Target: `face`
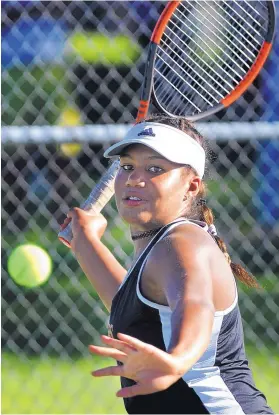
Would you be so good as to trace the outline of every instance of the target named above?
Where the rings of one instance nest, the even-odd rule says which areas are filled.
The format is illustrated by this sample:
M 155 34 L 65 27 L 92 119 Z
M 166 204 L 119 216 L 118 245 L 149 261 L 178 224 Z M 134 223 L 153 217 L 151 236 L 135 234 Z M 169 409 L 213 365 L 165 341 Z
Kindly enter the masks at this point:
M 161 156 L 150 148 L 140 144 L 135 144 L 126 148 L 120 158 L 120 169 L 116 177 L 115 184 L 115 194 L 118 211 L 122 218 L 131 225 L 134 230 L 145 230 L 164 225 L 182 216 L 185 216 L 190 199 L 198 193 L 201 182 L 201 179 L 183 165 L 177 164 L 169 161 Z

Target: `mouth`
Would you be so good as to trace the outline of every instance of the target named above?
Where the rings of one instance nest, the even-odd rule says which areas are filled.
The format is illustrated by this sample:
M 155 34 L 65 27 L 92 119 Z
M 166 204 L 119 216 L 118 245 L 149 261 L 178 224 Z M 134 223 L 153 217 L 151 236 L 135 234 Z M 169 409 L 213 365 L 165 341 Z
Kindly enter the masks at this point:
M 142 204 L 146 202 L 147 201 L 137 196 L 126 196 L 128 197 L 124 197 L 122 200 L 124 204 L 124 205 L 131 206 L 137 206 Z

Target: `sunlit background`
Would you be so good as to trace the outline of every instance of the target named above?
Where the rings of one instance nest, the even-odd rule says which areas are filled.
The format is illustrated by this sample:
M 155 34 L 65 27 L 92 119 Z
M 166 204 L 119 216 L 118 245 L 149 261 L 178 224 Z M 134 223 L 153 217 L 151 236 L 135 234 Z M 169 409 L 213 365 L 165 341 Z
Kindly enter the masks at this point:
M 119 386 L 119 379 L 94 379 L 89 376 L 92 369 L 104 366 L 104 361 L 89 355 L 87 344 L 99 342 L 99 334 L 107 331 L 107 313 L 69 250 L 57 240 L 59 226 L 69 208 L 81 204 L 107 166 L 102 152 L 115 140 L 119 139 L 136 114 L 149 36 L 164 2 L 132 1 L 99 2 L 95 1 L 2 1 L 2 266 L 2 414 L 125 413 L 122 401 L 114 396 Z M 208 176 L 208 205 L 214 209 L 218 231 L 226 242 L 233 261 L 240 261 L 255 275 L 262 286 L 262 290 L 246 289 L 239 283 L 239 301 L 243 317 L 247 352 L 257 385 L 266 395 L 274 411 L 279 413 L 278 395 L 275 389 L 279 371 L 278 345 L 279 339 L 279 223 L 279 86 L 279 42 L 277 34 L 271 55 L 261 73 L 245 94 L 227 110 L 213 116 L 199 127 L 209 139 L 214 157 Z M 15 284 L 7 272 L 7 259 L 15 247 L 28 241 L 45 248 L 53 262 L 53 271 L 49 280 L 39 288 L 27 289 Z M 113 199 L 103 210 L 109 224 L 103 240 L 123 265 L 129 267 L 132 248 L 127 227 L 118 216 Z

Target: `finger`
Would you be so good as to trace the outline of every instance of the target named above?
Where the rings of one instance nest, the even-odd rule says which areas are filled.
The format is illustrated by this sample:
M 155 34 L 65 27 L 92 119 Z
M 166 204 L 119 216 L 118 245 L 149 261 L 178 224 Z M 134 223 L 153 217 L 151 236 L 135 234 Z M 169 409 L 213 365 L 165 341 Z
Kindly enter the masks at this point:
M 122 376 L 123 374 L 123 366 L 112 366 L 96 370 L 90 373 L 95 377 L 114 376 Z
M 71 221 L 71 218 L 67 217 L 64 221 L 60 226 L 60 230 L 64 230 Z
M 65 220 L 69 219 L 70 220 L 74 217 L 75 213 L 75 212 L 72 208 L 67 214 L 67 219 Z
M 115 359 L 123 363 L 124 363 L 127 358 L 127 355 L 124 353 L 116 349 L 109 348 L 96 346 L 94 345 L 90 345 L 89 347 L 89 351 L 92 353 L 106 357 L 110 357 Z
M 116 394 L 117 397 L 126 398 L 132 397 L 140 395 L 147 395 L 155 392 L 156 391 L 151 388 L 143 385 L 137 384 L 130 387 L 124 388 L 119 390 Z
M 72 217 L 75 215 L 79 218 L 85 216 L 97 216 L 98 214 L 98 212 L 93 209 L 95 208 L 90 208 L 90 210 L 88 211 L 78 207 L 74 207 L 69 211 L 67 215 L 68 217 Z
M 129 345 L 136 349 L 141 349 L 141 350 L 145 349 L 149 346 L 148 344 L 141 341 L 136 338 L 125 334 L 119 333 L 118 332 L 117 337 Z
M 88 213 L 86 212 L 82 209 L 78 207 L 73 207 L 75 208 L 72 208 L 68 211 L 67 216 L 67 217 L 72 219 L 76 217 L 78 217 L 81 215 L 79 214 Z
M 136 351 L 136 349 L 122 341 L 112 338 L 108 336 L 102 335 L 101 338 L 103 343 L 104 343 L 112 347 L 122 351 L 123 353 L 128 354 L 132 352 L 132 351 Z

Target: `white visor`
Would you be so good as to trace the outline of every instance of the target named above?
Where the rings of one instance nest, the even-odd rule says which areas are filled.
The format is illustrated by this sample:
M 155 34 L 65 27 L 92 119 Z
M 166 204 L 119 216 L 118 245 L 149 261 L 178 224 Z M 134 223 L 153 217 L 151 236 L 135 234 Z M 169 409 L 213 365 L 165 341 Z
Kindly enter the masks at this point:
M 196 171 L 200 178 L 202 178 L 204 174 L 205 164 L 205 152 L 201 145 L 191 137 L 182 131 L 174 127 L 160 123 L 144 122 L 135 125 L 129 130 L 124 139 L 113 145 L 106 150 L 103 157 L 110 158 L 116 156 L 120 156 L 124 148 L 132 144 L 141 144 L 149 147 L 170 161 L 181 164 L 190 165 Z

